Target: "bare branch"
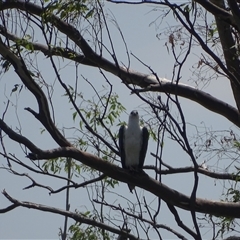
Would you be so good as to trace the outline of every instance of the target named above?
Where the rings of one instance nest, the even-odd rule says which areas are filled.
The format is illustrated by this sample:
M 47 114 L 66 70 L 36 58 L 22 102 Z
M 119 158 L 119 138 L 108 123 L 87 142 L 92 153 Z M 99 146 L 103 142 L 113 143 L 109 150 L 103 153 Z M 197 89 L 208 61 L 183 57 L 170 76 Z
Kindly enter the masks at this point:
M 220 17 L 225 21 L 238 29 L 239 29 L 239 27 L 235 21 L 235 20 L 232 14 L 231 14 L 227 11 L 226 10 L 221 8 L 214 4 L 209 1 L 205 0 L 195 0 L 195 2 L 196 2 L 203 6 L 206 10 L 210 12 L 214 15 L 216 15 Z M 149 3 L 148 4 L 167 5 L 171 4 L 168 1 L 154 1 L 150 0 L 138 1 L 121 1 L 106 0 L 109 2 L 117 4 L 130 4 L 134 5 L 143 4 Z M 176 6 L 176 4 L 172 4 L 174 6 Z
M 13 204 L 5 208 L 1 209 L 0 210 L 0 214 L 5 213 L 11 211 L 19 206 L 17 204 Z
M 14 68 L 19 77 L 27 88 L 30 90 L 35 97 L 38 103 L 39 109 L 39 113 L 37 113 L 33 111 L 31 111 L 34 115 L 46 128 L 56 142 L 61 146 L 69 146 L 71 145 L 58 130 L 55 126 L 51 118 L 47 100 L 45 95 L 42 90 L 32 78 L 27 69 L 23 61 L 19 58 L 3 43 L 1 39 L 0 40 L 0 54 L 13 65 Z
M 96 220 L 90 219 L 80 215 L 80 214 L 69 211 L 64 210 L 40 204 L 32 203 L 33 202 L 20 201 L 11 197 L 5 190 L 2 191 L 3 195 L 11 202 L 12 202 L 15 207 L 13 208 L 21 206 L 26 208 L 35 209 L 41 211 L 49 212 L 57 214 L 71 218 L 78 222 L 90 225 L 101 228 L 116 234 L 121 234 L 127 236 L 129 239 L 136 240 L 138 239 L 133 235 L 127 232 L 123 232 L 123 230 L 120 230 L 107 225 L 103 223 L 97 222 Z M 0 209 L 0 212 L 4 210 Z
M 170 205 L 172 204 L 167 204 L 167 205 L 169 209 L 172 213 L 173 214 L 178 225 L 180 227 L 183 229 L 189 234 L 197 240 L 201 240 L 201 238 L 199 238 L 199 236 L 184 224 L 183 223 L 180 218 L 177 211 L 174 206 Z
M 64 186 L 56 190 L 51 190 L 52 195 L 53 194 L 58 193 L 68 188 L 73 188 L 77 189 L 78 188 L 88 186 L 86 185 L 91 184 L 95 182 L 99 181 L 105 178 L 106 176 L 106 174 L 103 174 L 98 177 L 84 182 L 80 184 L 77 184 Z
M 32 182 L 32 184 L 28 186 L 23 188 L 23 190 L 29 189 L 35 187 L 35 186 L 47 189 L 51 192 L 52 190 L 52 188 L 48 186 L 43 185 L 38 183 L 30 176 L 28 175 L 30 174 L 24 173 L 19 173 L 15 171 L 12 169 L 10 169 L 11 172 L 16 175 L 20 176 L 24 176 L 31 180 Z
M 55 175 L 57 174 L 52 174 L 46 171 L 41 170 L 43 169 L 38 170 L 32 167 L 31 167 L 27 164 L 26 164 L 20 160 L 18 159 L 14 156 L 10 154 L 9 155 L 13 156 L 11 157 L 9 156 L 0 152 L 0 156 L 1 155 L 4 157 L 9 159 L 9 161 L 12 161 L 29 170 L 35 173 L 45 175 L 51 177 L 57 178 L 58 179 L 70 181 L 74 186 L 76 183 L 70 179 L 67 178 L 63 176 Z M 9 170 L 10 169 L 11 171 L 11 168 L 5 168 Z M 1 118 L 0 120 L 0 126 L 1 124 Z
M 239 174 L 220 173 L 211 171 L 206 168 L 203 168 L 200 164 L 197 169 L 196 169 L 193 167 L 174 168 L 162 162 L 156 154 L 152 153 L 151 154 L 151 155 L 161 161 L 163 166 L 164 166 L 169 169 L 167 169 L 165 170 L 156 168 L 155 166 L 144 166 L 144 169 L 151 169 L 155 171 L 157 173 L 161 175 L 163 174 L 166 175 L 171 174 L 182 173 L 195 172 L 193 171 L 197 170 L 197 172 L 210 177 L 212 178 L 219 179 L 228 180 L 239 181 Z
M 88 166 L 104 173 L 108 176 L 112 178 L 126 183 L 130 183 L 140 187 L 150 192 L 159 197 L 166 202 L 172 205 L 188 210 L 190 210 L 190 198 L 187 196 L 176 191 L 153 179 L 144 173 L 132 174 L 128 171 L 121 168 L 109 162 L 105 161 L 98 157 L 88 153 L 79 150 L 73 147 L 65 147 L 44 151 L 32 146 L 32 143 L 25 138 L 20 135 L 16 133 L 8 127 L 3 129 L 6 134 L 11 133 L 9 136 L 11 138 L 18 138 L 19 142 L 20 143 L 24 144 L 24 142 L 30 145 L 32 153 L 29 153 L 27 157 L 28 157 L 32 160 L 36 160 L 49 159 L 61 157 L 69 157 L 75 159 Z M 240 203 L 230 203 L 213 201 L 197 198 L 194 204 L 194 208 L 197 212 L 206 213 L 214 215 L 229 216 L 229 217 L 240 218 Z M 3 122 L 1 119 L 0 124 L 0 128 Z M 26 145 L 26 147 L 30 147 Z
M 236 22 L 232 14 L 227 11 L 224 9 L 216 5 L 210 1 L 204 0 L 195 0 L 195 2 L 196 2 L 203 6 L 206 10 L 210 12 L 214 15 L 220 17 L 229 24 L 230 24 L 235 27 L 236 27 L 236 29 L 240 30 L 239 26 Z
M 8 39 L 16 43 L 21 46 L 25 47 L 30 45 L 33 49 L 34 51 L 38 51 L 42 52 L 45 56 L 49 57 L 50 56 L 58 56 L 63 57 L 72 61 L 74 61 L 79 63 L 85 65 L 96 67 L 97 65 L 92 63 L 92 62 L 85 58 L 84 55 L 79 54 L 71 49 L 68 48 L 58 47 L 47 46 L 43 44 L 39 43 L 31 42 L 27 40 L 24 40 L 11 33 L 7 31 L 5 27 L 0 25 L 0 33 Z
M 181 234 L 178 232 L 177 232 L 171 228 L 165 225 L 161 224 L 160 223 L 159 228 L 160 228 L 164 229 L 172 233 L 178 237 L 178 238 L 183 240 L 187 240 L 187 238 L 186 238 Z
M 215 172 L 205 169 L 200 166 L 199 167 L 197 170 L 197 172 L 215 179 L 230 180 L 236 181 L 240 181 L 239 176 L 238 174 L 224 173 Z M 158 174 L 165 175 L 173 174 L 184 173 L 194 172 L 194 167 L 190 167 L 174 168 L 171 167 L 170 169 L 158 169 L 154 166 L 146 165 L 142 168 L 147 169 L 151 169 L 158 173 Z
M 81 35 L 79 31 L 69 24 L 62 21 L 56 16 L 52 15 L 51 22 L 62 32 L 69 36 L 82 50 L 85 56 L 78 55 L 74 54 L 80 63 L 86 64 L 92 66 L 96 66 L 117 76 L 127 84 L 135 84 L 146 89 L 142 90 L 136 90 L 139 92 L 150 91 L 163 92 L 172 94 L 176 94 L 194 101 L 200 104 L 211 111 L 218 113 L 225 117 L 240 128 L 239 113 L 235 108 L 220 100 L 215 98 L 209 94 L 184 84 L 177 84 L 163 78 L 158 79 L 154 76 L 147 74 L 140 73 L 124 67 L 121 67 L 98 55 L 93 51 Z M 40 16 L 44 10 L 36 5 L 28 2 L 27 3 L 19 1 L 4 3 L 0 6 L 0 9 L 14 8 L 18 8 L 25 11 L 29 11 Z M 72 53 L 63 49 L 58 52 L 68 58 L 68 54 Z M 17 38 L 8 33 L 4 33 L 9 35 L 12 39 Z M 41 46 L 41 51 L 45 51 L 43 46 Z M 58 51 L 58 47 L 54 50 Z M 216 56 L 214 55 L 214 59 L 216 60 Z M 52 51 L 53 56 L 55 51 Z
M 101 202 L 97 200 L 92 200 L 95 202 L 99 204 L 101 204 L 110 207 L 114 210 L 118 210 L 119 211 L 123 214 L 123 213 L 127 215 L 128 216 L 133 217 L 135 219 L 139 219 L 141 221 L 145 222 L 149 224 L 154 228 L 161 228 L 173 233 L 174 234 L 181 239 L 186 240 L 186 238 L 182 235 L 169 227 L 165 225 L 161 224 L 157 224 L 156 222 L 143 218 L 143 216 L 132 214 L 132 213 L 127 211 L 119 205 L 120 206 L 114 206 L 116 205 L 109 204 L 105 202 Z M 145 203 L 145 198 L 144 201 Z M 145 204 L 146 206 L 146 203 Z
M 41 151 L 38 147 L 33 144 L 30 140 L 23 136 L 19 134 L 14 131 L 1 119 L 0 120 L 0 127 L 11 139 L 15 141 L 23 144 L 28 147 L 29 150 L 37 153 Z
M 236 125 L 240 127 L 240 121 L 239 123 L 240 115 L 238 111 L 238 110 L 225 102 L 218 99 L 214 97 L 209 94 L 197 89 L 185 84 L 180 84 L 174 83 L 166 79 L 160 79 L 160 84 L 151 85 L 148 87 L 144 89 L 137 89 L 133 91 L 136 92 L 147 92 L 151 91 L 156 92 L 161 92 L 173 94 L 192 100 L 198 103 L 207 109 L 213 112 L 220 114 Z

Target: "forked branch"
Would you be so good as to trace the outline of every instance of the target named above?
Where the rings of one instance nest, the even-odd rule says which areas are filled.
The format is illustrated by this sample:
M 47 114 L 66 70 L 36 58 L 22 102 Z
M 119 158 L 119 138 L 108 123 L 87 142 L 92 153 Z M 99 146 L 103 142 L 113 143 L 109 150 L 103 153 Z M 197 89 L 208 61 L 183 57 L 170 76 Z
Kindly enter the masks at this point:
M 80 223 L 86 224 L 104 229 L 113 233 L 123 235 L 129 238 L 129 239 L 136 240 L 137 238 L 133 235 L 129 233 L 122 230 L 117 229 L 105 224 L 89 218 L 80 215 L 80 214 L 69 211 L 64 210 L 40 204 L 29 202 L 24 201 L 20 201 L 11 197 L 5 190 L 3 190 L 3 194 L 9 201 L 13 203 L 13 205 L 9 206 L 10 207 L 4 209 L 0 209 L 0 213 L 5 211 L 6 213 L 6 210 L 11 210 L 19 206 L 27 208 L 34 209 L 41 211 L 50 212 L 56 214 L 57 214 L 71 218 Z
M 86 165 L 99 171 L 116 180 L 127 183 L 130 183 L 148 191 L 157 196 L 169 204 L 190 211 L 192 207 L 198 212 L 203 213 L 220 216 L 224 216 L 234 218 L 240 218 L 240 203 L 233 203 L 214 201 L 197 198 L 193 206 L 190 205 L 190 198 L 187 196 L 177 191 L 172 189 L 150 177 L 146 173 L 132 174 L 128 171 L 121 168 L 94 155 L 79 150 L 74 147 L 62 147 L 55 149 L 48 150 L 44 151 L 40 149 L 35 147 L 30 141 L 26 141 L 26 138 L 22 136 L 15 132 L 11 129 L 0 119 L 0 126 L 7 135 L 12 139 L 18 139 L 19 143 L 23 144 L 32 151 L 28 156 L 31 160 L 40 160 L 56 158 L 61 157 L 71 158 L 76 160 Z M 6 126 L 3 129 L 2 126 Z
M 237 126 L 240 127 L 240 115 L 236 108 L 206 93 L 188 85 L 174 82 L 155 76 L 138 72 L 115 64 L 116 60 L 114 58 L 114 63 L 99 55 L 92 49 L 78 30 L 71 25 L 63 21 L 55 15 L 50 14 L 47 19 L 50 22 L 60 31 L 71 39 L 82 51 L 83 55 L 71 51 L 71 50 L 55 47 L 50 50 L 50 48 L 41 44 L 30 43 L 34 49 L 42 52 L 48 56 L 52 55 L 61 56 L 76 61 L 76 62 L 94 67 L 98 67 L 117 76 L 126 84 L 133 84 L 145 89 L 138 90 L 138 92 L 146 91 L 161 92 L 173 94 L 192 100 L 198 103 L 209 110 L 222 115 Z M 44 12 L 43 8 L 33 3 L 20 1 L 6 2 L 1 4 L 0 9 L 1 10 L 16 8 L 36 15 L 41 17 Z M 16 36 L 8 32 L 4 27 L 0 27 L 0 33 L 14 42 L 22 42 Z M 228 13 L 221 10 L 220 12 L 228 19 L 233 19 L 231 14 Z M 211 4 L 204 1 L 197 1 L 201 4 Z M 214 4 L 214 10 L 219 11 Z M 65 146 L 70 144 L 65 142 Z

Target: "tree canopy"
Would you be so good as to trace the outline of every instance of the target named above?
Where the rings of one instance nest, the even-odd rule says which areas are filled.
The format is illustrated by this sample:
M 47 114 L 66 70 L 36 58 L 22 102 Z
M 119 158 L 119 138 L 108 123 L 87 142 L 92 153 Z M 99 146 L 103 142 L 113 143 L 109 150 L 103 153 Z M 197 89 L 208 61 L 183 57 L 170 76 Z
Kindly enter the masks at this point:
M 0 206 L 1 217 L 18 208 L 32 209 L 62 216 L 63 225 L 56 232 L 60 239 L 140 239 L 166 238 L 193 239 L 239 237 L 240 197 L 238 186 L 240 169 L 238 165 L 240 142 L 238 134 L 240 123 L 240 64 L 239 60 L 240 44 L 240 3 L 234 0 L 188 1 L 107 1 L 37 1 L 7 0 L 0 2 L 0 34 L 1 98 L 0 139 L 1 173 L 7 173 L 7 179 L 1 180 L 2 194 L 9 204 Z M 172 58 L 171 77 L 165 79 L 165 73 L 161 74 L 148 62 L 129 49 L 124 33 L 109 8 L 124 5 L 126 9 L 133 4 L 138 12 L 138 6 L 147 4 L 157 16 L 149 25 L 155 24 L 156 37 L 161 42 L 159 46 Z M 150 133 L 149 148 L 144 167 L 144 172 L 133 173 L 121 168 L 118 141 L 118 128 L 126 122 L 133 97 L 138 103 L 136 109 L 140 112 L 141 124 L 147 127 Z M 8 192 L 5 181 L 14 183 L 15 177 L 28 179 L 24 188 L 24 199 L 16 194 Z M 41 193 L 41 199 L 48 195 L 57 196 L 65 204 L 61 207 L 31 201 L 31 194 Z M 214 113 L 217 120 L 225 119 L 227 123 L 223 129 L 216 129 L 207 122 L 209 113 Z M 74 207 L 72 195 L 82 196 L 82 202 Z M 126 182 L 138 187 L 133 194 L 127 191 Z M 218 182 L 217 195 L 219 199 L 213 199 L 209 196 Z M 230 86 L 233 105 L 229 104 L 227 90 L 223 86 Z M 146 50 L 146 55 L 154 56 L 158 51 L 154 48 Z M 199 122 L 191 122 L 189 116 L 194 112 Z M 200 105 L 204 109 L 198 114 L 193 110 Z M 133 68 L 135 60 L 143 70 Z M 134 42 L 139 41 L 133 32 Z M 204 185 L 206 196 L 201 194 Z M 172 24 L 165 24 L 170 18 Z M 122 99 L 129 103 L 123 105 Z M 166 61 L 162 55 L 161 61 Z

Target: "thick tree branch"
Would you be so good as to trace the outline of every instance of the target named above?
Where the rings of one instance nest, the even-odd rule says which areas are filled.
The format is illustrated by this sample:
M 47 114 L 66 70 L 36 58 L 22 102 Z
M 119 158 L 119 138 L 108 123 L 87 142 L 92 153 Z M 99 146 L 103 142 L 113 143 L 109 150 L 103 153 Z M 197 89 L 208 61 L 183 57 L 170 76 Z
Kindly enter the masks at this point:
M 100 177 L 94 179 L 77 185 L 73 184 L 60 188 L 53 192 L 58 192 L 73 187 L 81 187 L 102 179 L 105 175 L 120 181 L 133 184 L 152 193 L 157 197 L 158 203 L 158 210 L 152 209 L 149 206 L 144 206 L 147 210 L 153 226 L 160 211 L 162 200 L 166 202 L 169 208 L 174 215 L 179 226 L 192 235 L 194 239 L 201 239 L 200 233 L 195 235 L 194 231 L 198 230 L 198 226 L 197 221 L 193 229 L 184 225 L 177 213 L 177 207 L 192 213 L 195 219 L 196 212 L 207 214 L 232 218 L 240 218 L 240 203 L 212 201 L 204 199 L 197 198 L 194 191 L 194 197 L 190 197 L 168 187 L 161 183 L 161 173 L 170 174 L 176 172 L 181 172 L 194 171 L 196 176 L 198 172 L 208 175 L 215 178 L 218 175 L 202 168 L 195 163 L 195 167 L 180 169 L 171 168 L 164 170 L 153 168 L 156 172 L 156 179 L 159 172 L 160 176 L 157 182 L 142 171 L 133 174 L 109 162 L 91 154 L 79 150 L 72 146 L 57 129 L 52 119 L 48 105 L 48 101 L 40 86 L 34 80 L 29 73 L 20 52 L 16 54 L 5 44 L 1 40 L 0 45 L 0 52 L 5 60 L 10 62 L 21 79 L 23 83 L 33 94 L 38 102 L 39 112 L 29 108 L 24 108 L 29 112 L 35 116 L 45 127 L 61 148 L 52 149 L 44 151 L 36 146 L 28 139 L 15 132 L 5 124 L 4 119 L 0 120 L 0 130 L 5 132 L 10 138 L 24 146 L 31 151 L 27 156 L 37 167 L 38 160 L 54 160 L 56 158 L 69 159 L 85 165 L 102 173 Z M 40 51 L 54 63 L 53 56 L 60 56 L 79 63 L 102 69 L 111 73 L 120 78 L 125 85 L 132 84 L 137 85 L 144 89 L 135 89 L 135 86 L 128 88 L 141 97 L 144 97 L 141 93 L 149 91 L 156 92 L 161 92 L 167 95 L 172 101 L 171 93 L 176 99 L 180 96 L 187 98 L 200 104 L 211 111 L 218 113 L 225 117 L 240 128 L 240 121 L 239 112 L 233 107 L 220 100 L 215 98 L 208 94 L 190 86 L 183 84 L 173 82 L 155 75 L 143 74 L 124 67 L 119 66 L 118 62 L 113 49 L 111 54 L 109 49 L 112 60 L 105 58 L 92 48 L 76 28 L 50 13 L 52 9 L 42 8 L 28 1 L 14 0 L 7 0 L 0 3 L 0 10 L 7 9 L 7 12 L 13 12 L 8 9 L 14 9 L 29 18 L 30 25 L 35 22 L 34 18 L 40 20 L 40 29 L 44 31 L 45 26 L 50 26 L 50 31 L 56 31 L 56 34 L 67 36 L 66 46 L 70 46 L 74 45 L 76 52 L 66 47 L 65 49 L 55 46 L 46 46 L 36 43 L 27 42 L 6 31 L 5 26 L 0 26 L 0 34 L 6 38 L 9 45 L 9 40 L 16 42 L 17 48 L 22 45 L 30 43 L 35 51 Z M 19 206 L 36 209 L 42 211 L 46 211 L 72 218 L 79 222 L 95 226 L 102 229 L 102 236 L 104 236 L 104 229 L 118 234 L 124 238 L 136 239 L 136 237 L 129 235 L 119 228 L 110 228 L 101 221 L 97 222 L 95 220 L 86 218 L 79 214 L 73 213 L 68 211 L 69 202 L 67 201 L 67 211 L 33 203 L 25 202 L 14 199 L 4 191 L 3 193 L 13 204 L 5 209 L 0 209 L 0 213 L 8 212 Z M 237 14 L 233 15 L 208 1 L 195 0 L 201 2 L 217 15 L 223 14 L 224 23 L 231 24 L 237 28 L 236 21 L 238 18 Z M 178 4 L 168 4 L 176 7 L 174 11 L 182 13 L 186 18 L 186 22 L 191 21 L 187 10 Z M 179 134 L 174 126 L 172 130 L 176 135 L 175 140 L 179 138 L 184 150 L 188 150 L 189 156 L 192 151 L 190 147 L 187 149 Z M 136 222 L 139 220 L 143 222 L 142 213 L 144 213 L 137 195 L 137 203 L 140 210 L 139 218 L 132 215 Z M 33 179 L 26 175 L 33 182 L 29 187 L 35 186 L 44 187 L 52 192 L 53 190 L 38 183 Z M 97 196 L 101 197 L 102 203 L 105 199 L 105 191 L 103 186 L 102 192 L 97 191 Z M 230 174 L 220 174 L 221 179 L 230 179 Z M 226 68 L 219 57 L 219 60 L 230 75 L 230 80 L 233 72 Z M 118 147 L 116 144 L 112 148 L 117 155 L 120 153 L 116 150 Z M 195 25 L 190 22 L 188 30 L 194 29 Z M 177 124 L 177 128 L 182 128 L 185 134 L 185 128 Z M 122 212 L 124 224 L 125 223 L 124 210 Z M 47 36 L 51 36 L 52 32 L 47 32 Z M 238 78 L 234 73 L 232 79 Z M 99 214 L 103 218 L 102 209 Z M 147 204 L 144 196 L 144 205 L 148 205 Z M 238 181 L 238 175 L 233 176 Z M 64 81 L 58 80 L 62 83 L 66 86 Z M 58 76 L 58 72 L 55 68 L 56 75 Z M 149 228 L 146 227 L 146 235 Z M 160 132 L 157 137 L 160 139 Z M 93 145 L 97 150 L 98 146 Z M 183 235 L 178 236 L 184 239 Z M 168 1 L 164 1 L 167 6 Z M 195 36 L 190 31 L 191 36 Z M 237 81 L 236 86 L 240 86 Z M 134 210 L 136 205 L 132 205 Z M 156 211 L 153 215 L 151 211 Z M 182 116 L 183 124 L 185 122 Z M 95 204 L 92 202 L 94 209 Z M 30 50 L 29 54 L 33 54 Z M 81 54 L 77 54 L 78 50 Z M 184 11 L 179 10 L 178 7 Z M 46 36 L 45 40 L 48 41 Z
M 71 145 L 65 138 L 58 130 L 53 122 L 51 118 L 47 100 L 42 90 L 38 85 L 33 79 L 30 74 L 23 61 L 19 58 L 3 43 L 1 39 L 0 40 L 0 54 L 7 60 L 12 64 L 16 72 L 23 83 L 35 97 L 38 103 L 39 109 L 39 113 L 37 113 L 33 111 L 31 111 L 37 119 L 41 122 L 51 135 L 56 142 L 61 146 L 69 146 Z M 32 109 L 26 108 L 30 111 Z
M 222 20 L 238 29 L 238 31 L 240 30 L 240 26 L 236 23 L 235 19 L 232 14 L 210 1 L 206 0 L 195 0 L 195 2 L 196 2 L 203 6 L 207 11 L 211 13 L 215 16 L 217 16 L 221 18 Z
M 139 174 L 133 175 L 127 171 L 115 165 L 105 161 L 93 155 L 83 152 L 72 147 L 63 147 L 65 148 L 60 148 L 49 151 L 42 151 L 41 154 L 36 155 L 34 154 L 29 154 L 28 158 L 35 159 L 49 159 L 57 157 L 70 157 L 80 161 L 80 162 L 106 174 L 114 179 L 124 182 L 128 183 L 132 183 L 152 193 L 167 202 L 184 209 L 190 210 L 190 198 L 172 189 L 171 189 L 146 175 L 147 174 Z M 209 201 L 202 199 L 197 198 L 194 206 L 196 211 L 204 213 L 208 213 L 213 215 L 230 216 L 236 218 L 240 218 L 240 204 Z
M 225 22 L 224 22 L 220 16 L 216 15 L 215 14 L 215 18 L 219 36 L 222 47 L 226 65 L 229 71 L 232 75 L 233 76 L 229 75 L 234 97 L 239 111 L 240 109 L 240 86 L 239 88 L 240 80 L 240 72 L 238 54 L 237 50 L 235 46 L 235 42 L 232 35 L 231 26 Z M 225 4 L 224 0 L 210 0 L 214 3 L 220 7 L 225 8 Z
M 10 162 L 12 161 L 17 164 L 31 171 L 32 172 L 43 175 L 56 178 L 59 179 L 69 181 L 74 185 L 76 184 L 75 182 L 70 179 L 69 179 L 65 177 L 54 174 L 52 174 L 46 171 L 40 170 L 34 169 L 36 168 L 31 167 L 27 164 L 26 164 L 18 159 L 14 156 L 10 154 L 12 157 L 9 156 L 0 152 L 0 156 L 1 155 L 6 158 L 8 158 Z M 4 125 L 0 118 L 0 128 Z M 9 131 L 11 131 L 11 130 L 8 126 Z M 20 137 L 22 137 L 21 134 Z M 31 143 L 30 140 L 29 142 Z M 33 147 L 35 146 L 34 144 Z M 23 138 L 24 140 L 24 137 Z
M 237 109 L 233 107 L 225 102 L 218 99 L 209 94 L 188 85 L 179 83 L 179 84 L 171 82 L 172 81 L 162 78 L 164 79 L 160 79 L 160 84 L 152 85 L 144 89 L 137 89 L 133 91 L 136 92 L 146 92 L 150 91 L 157 92 L 161 92 L 173 94 L 192 100 L 198 103 L 207 109 L 211 111 L 219 114 L 225 117 L 237 126 L 240 127 L 240 115 Z
M 13 208 L 21 206 L 26 208 L 35 209 L 41 211 L 49 212 L 57 214 L 71 218 L 80 223 L 86 224 L 104 229 L 113 233 L 118 234 L 123 234 L 130 239 L 137 240 L 137 238 L 133 235 L 127 232 L 123 232 L 123 230 L 119 230 L 110 226 L 92 219 L 84 217 L 77 213 L 56 208 L 40 204 L 29 202 L 24 201 L 20 201 L 11 197 L 5 190 L 3 190 L 3 194 L 9 201 L 13 203 L 9 208 Z M 4 210 L 0 209 L 0 212 Z M 7 208 L 3 209 L 6 210 L 6 209 Z
M 40 149 L 30 141 L 30 140 L 23 136 L 19 134 L 18 134 L 14 131 L 1 119 L 0 120 L 0 126 L 1 130 L 3 130 L 9 137 L 11 139 L 28 147 L 29 150 L 37 153 L 42 151 Z
M 191 207 L 189 197 L 177 191 L 170 188 L 150 177 L 146 173 L 133 174 L 109 162 L 105 161 L 98 157 L 88 153 L 79 150 L 73 147 L 65 147 L 44 151 L 37 148 L 29 141 L 26 141 L 25 138 L 16 133 L 8 127 L 4 127 L 3 130 L 11 139 L 18 139 L 19 143 L 23 144 L 33 152 L 28 154 L 28 157 L 32 160 L 36 160 L 49 159 L 61 157 L 66 157 L 72 158 L 84 164 L 101 172 L 114 179 L 127 183 L 131 183 L 152 193 L 160 198 L 169 204 L 170 204 L 189 211 Z M 197 198 L 194 205 L 194 208 L 197 212 L 206 213 L 219 216 L 226 216 L 234 218 L 240 218 L 240 203 L 229 203 L 223 202 L 213 201 Z M 0 122 L 0 127 L 4 126 L 2 119 Z
M 240 116 L 237 109 L 226 103 L 214 97 L 209 94 L 188 85 L 179 83 L 179 84 L 174 83 L 169 80 L 161 78 L 157 80 L 161 83 L 152 85 L 150 83 L 149 86 L 144 89 L 136 89 L 135 92 L 148 92 L 146 91 L 162 92 L 171 94 L 175 94 L 182 97 L 192 100 L 198 103 L 207 109 L 222 115 L 237 126 L 240 126 Z M 45 45 L 28 42 L 28 44 L 32 44 L 33 48 L 42 52 L 48 56 L 52 55 L 59 56 L 72 60 L 85 65 L 96 67 L 96 65 L 86 59 L 83 55 L 79 55 L 72 51 L 68 49 L 59 48 L 57 47 L 50 50 Z M 13 35 L 7 32 L 7 37 L 12 40 L 19 42 L 20 39 Z M 132 78 L 138 78 L 144 74 L 136 72 L 132 72 Z M 152 81 L 157 81 L 155 76 L 151 75 L 146 75 L 146 79 L 152 79 Z
M 48 14 L 47 20 L 53 24 L 58 30 L 65 34 L 80 48 L 87 59 L 100 68 L 112 73 L 117 76 L 118 76 L 125 82 L 129 84 L 137 84 L 142 87 L 146 87 L 150 84 L 156 83 L 156 79 L 154 82 L 152 79 L 147 79 L 148 75 L 144 74 L 138 75 L 133 79 L 131 75 L 135 71 L 130 71 L 124 67 L 120 67 L 99 55 L 89 46 L 87 42 L 83 37 L 78 30 L 71 25 L 63 21 L 55 15 Z M 18 9 L 35 14 L 40 17 L 41 17 L 45 10 L 35 4 L 28 2 L 18 0 L 13 2 L 9 1 L 1 3 L 0 10 L 10 9 L 14 9 L 14 8 Z
M 234 19 L 238 27 L 238 32 L 240 32 L 240 10 L 238 5 L 236 1 L 234 0 L 228 0 L 228 4 L 230 8 Z
M 60 20 L 57 16 L 51 15 L 50 21 L 62 32 L 69 36 L 81 49 L 85 56 L 73 54 L 74 60 L 80 63 L 92 66 L 97 66 L 119 77 L 127 84 L 135 84 L 145 89 L 137 91 L 151 91 L 164 92 L 181 96 L 194 101 L 198 103 L 204 107 L 225 117 L 237 126 L 240 126 L 240 116 L 237 109 L 222 101 L 215 98 L 211 95 L 187 85 L 179 83 L 179 84 L 174 83 L 163 78 L 156 78 L 156 76 L 140 73 L 124 67 L 121 67 L 111 62 L 95 53 L 76 29 L 72 26 Z M 9 3 L 3 3 L 0 7 L 0 9 L 14 8 L 18 8 L 22 10 L 28 11 L 41 17 L 41 14 L 44 10 L 36 5 L 31 3 L 23 3 L 21 0 Z M 53 55 L 63 54 L 64 57 L 69 58 L 70 51 L 57 48 L 54 48 L 52 52 Z M 34 44 L 32 45 L 45 54 L 49 54 L 49 52 L 44 45 Z M 3 30 L 5 29 L 0 29 L 2 34 L 7 36 L 14 41 L 18 40 L 15 36 Z
M 53 56 L 58 56 L 63 57 L 72 61 L 74 61 L 84 65 L 96 67 L 98 66 L 84 57 L 84 55 L 80 54 L 79 54 L 71 49 L 67 48 L 59 47 L 46 46 L 46 45 L 29 41 L 18 37 L 14 34 L 10 33 L 4 26 L 0 25 L 0 34 L 6 37 L 6 39 L 10 40 L 16 43 L 20 46 L 25 47 L 25 48 L 31 46 L 34 51 L 39 51 L 43 53 L 44 55 L 48 57 Z

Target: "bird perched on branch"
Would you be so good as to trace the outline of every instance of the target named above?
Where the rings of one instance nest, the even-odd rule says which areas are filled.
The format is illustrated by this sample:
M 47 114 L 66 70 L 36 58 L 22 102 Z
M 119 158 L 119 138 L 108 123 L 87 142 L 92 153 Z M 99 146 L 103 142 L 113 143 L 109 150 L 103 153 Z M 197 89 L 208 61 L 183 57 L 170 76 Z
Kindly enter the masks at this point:
M 127 126 L 121 126 L 119 130 L 119 144 L 122 167 L 125 169 L 129 169 L 131 171 L 137 171 L 142 170 L 147 150 L 148 145 L 149 133 L 146 127 L 140 127 L 139 122 L 139 116 L 137 111 L 133 110 L 130 114 Z M 129 188 L 131 192 L 136 187 L 128 183 Z

